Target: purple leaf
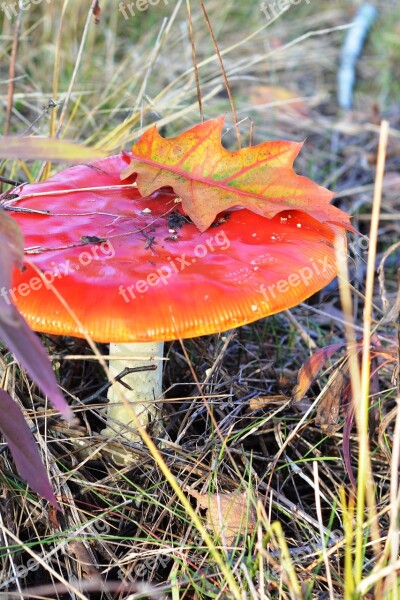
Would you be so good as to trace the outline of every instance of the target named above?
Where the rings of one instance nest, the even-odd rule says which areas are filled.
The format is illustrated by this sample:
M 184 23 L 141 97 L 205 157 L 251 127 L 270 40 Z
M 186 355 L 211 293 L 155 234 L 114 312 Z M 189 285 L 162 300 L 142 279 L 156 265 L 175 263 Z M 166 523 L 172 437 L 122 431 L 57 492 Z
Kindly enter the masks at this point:
M 16 222 L 3 211 L 0 211 L 0 319 L 12 324 L 13 318 L 13 314 L 9 304 L 6 302 L 2 292 L 7 291 L 11 283 L 11 274 L 14 262 L 21 262 L 23 255 L 23 236 Z
M 58 384 L 45 350 L 38 338 L 31 330 L 23 318 L 17 310 L 10 302 L 6 292 L 11 286 L 11 274 L 14 262 L 20 262 L 23 255 L 23 240 L 21 232 L 15 221 L 1 210 L 0 212 L 0 338 L 6 343 L 17 359 L 25 368 L 30 376 L 50 399 L 54 405 L 66 419 L 72 420 L 72 413 L 59 390 Z
M 72 412 L 62 395 L 59 389 L 55 375 L 53 371 L 46 352 L 39 339 L 31 330 L 24 319 L 19 313 L 13 305 L 10 305 L 13 321 L 13 323 L 3 322 L 0 317 L 0 337 L 10 349 L 17 359 L 24 367 L 30 376 L 40 388 L 51 400 L 53 404 L 67 420 L 72 420 Z M 4 416 L 0 414 L 0 424 Z
M 9 250 L 8 254 L 9 254 L 13 262 L 22 263 L 24 251 L 24 241 L 22 232 L 17 223 L 13 218 L 8 215 L 5 211 L 0 211 L 0 235 L 8 245 Z
M 6 245 L 3 241 L 0 232 L 0 294 L 4 290 L 8 290 L 10 286 L 9 283 L 9 278 L 8 274 L 11 270 L 12 266 L 12 259 L 9 252 L 8 254 Z M 13 322 L 13 312 L 10 304 L 7 303 L 4 297 L 0 295 L 0 320 L 5 321 L 11 325 Z
M 0 389 L 0 408 L 1 412 L 0 429 L 9 447 L 16 465 L 19 474 L 30 486 L 34 491 L 47 500 L 55 507 L 59 510 L 61 510 L 53 493 L 46 471 L 44 467 L 33 436 L 29 428 L 19 407 L 5 391 Z

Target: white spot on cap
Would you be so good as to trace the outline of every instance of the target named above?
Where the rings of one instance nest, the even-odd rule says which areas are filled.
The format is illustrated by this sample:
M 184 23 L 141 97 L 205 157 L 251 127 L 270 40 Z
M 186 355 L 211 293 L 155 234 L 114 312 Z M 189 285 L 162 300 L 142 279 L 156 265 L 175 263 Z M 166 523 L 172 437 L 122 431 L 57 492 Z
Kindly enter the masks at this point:
M 115 276 L 116 272 L 117 272 L 115 268 L 110 265 L 106 265 L 102 266 L 98 274 L 104 277 L 110 277 Z
M 300 223 L 298 223 L 296 224 L 297 228 L 301 228 L 302 226 L 302 224 Z
M 258 310 L 258 306 L 256 305 L 252 305 L 251 308 L 252 311 L 254 312 Z
M 148 208 L 144 208 L 142 211 L 143 214 L 149 214 L 151 213 L 151 209 L 147 207 Z

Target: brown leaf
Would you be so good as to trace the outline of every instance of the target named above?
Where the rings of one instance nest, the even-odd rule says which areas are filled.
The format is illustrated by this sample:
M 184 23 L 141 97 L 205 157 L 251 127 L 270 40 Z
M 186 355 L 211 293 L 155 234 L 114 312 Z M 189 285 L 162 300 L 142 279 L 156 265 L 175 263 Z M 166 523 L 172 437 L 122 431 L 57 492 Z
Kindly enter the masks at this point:
M 312 357 L 302 366 L 299 372 L 297 385 L 293 388 L 292 401 L 297 402 L 302 399 L 309 389 L 318 373 L 323 369 L 325 365 L 332 355 L 345 345 L 345 343 L 339 343 L 326 346 L 316 351 Z
M 315 421 L 316 426 L 321 428 L 323 432 L 328 435 L 332 435 L 337 431 L 340 426 L 338 424 L 340 401 L 344 386 L 346 383 L 346 374 L 342 368 L 336 370 L 334 376 L 331 377 L 332 382 L 328 384 L 326 391 L 319 404 Z M 349 368 L 345 368 L 346 372 Z
M 252 505 L 246 492 L 241 493 L 237 491 L 231 493 L 219 494 L 202 494 L 190 489 L 185 490 L 191 495 L 195 497 L 200 508 L 207 509 L 206 514 L 206 527 L 212 531 L 219 537 L 229 545 L 233 544 L 238 535 L 245 535 L 253 532 L 256 524 L 256 515 L 254 507 Z
M 97 24 L 100 22 L 101 12 L 101 8 L 99 2 L 99 0 L 96 0 L 92 8 L 92 11 L 95 18 L 95 24 Z
M 61 526 L 57 509 L 55 507 L 51 506 L 48 511 L 48 519 L 49 523 L 52 528 L 52 529 L 56 531 L 61 530 Z
M 290 113 L 299 117 L 305 117 L 309 115 L 309 109 L 301 98 L 299 98 L 300 93 L 295 93 L 283 87 L 277 86 L 258 85 L 251 88 L 249 96 L 250 102 L 254 105 L 272 104 L 276 105 L 279 110 L 286 113 Z
M 94 566 L 93 561 L 84 545 L 81 541 L 77 540 L 69 543 L 68 547 L 70 551 L 75 557 L 81 569 L 84 576 L 85 577 L 92 580 L 102 581 L 102 577 L 96 567 Z
M 281 404 L 286 402 L 289 400 L 282 394 L 271 396 L 260 396 L 250 399 L 249 403 L 248 412 L 253 411 L 260 410 L 267 407 L 272 404 Z

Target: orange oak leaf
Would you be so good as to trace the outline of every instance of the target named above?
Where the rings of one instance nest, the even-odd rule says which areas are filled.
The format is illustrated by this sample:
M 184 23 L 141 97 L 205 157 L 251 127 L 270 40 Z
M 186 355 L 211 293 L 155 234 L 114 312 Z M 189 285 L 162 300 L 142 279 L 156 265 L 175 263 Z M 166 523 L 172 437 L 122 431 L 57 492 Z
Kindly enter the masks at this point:
M 283 141 L 270 141 L 232 152 L 225 149 L 220 142 L 224 121 L 222 117 L 204 122 L 174 138 L 166 139 L 160 136 L 155 126 L 149 129 L 132 148 L 132 162 L 121 174 L 121 180 L 133 174 L 137 175 L 136 183 L 141 194 L 146 197 L 162 187 L 170 186 L 182 201 L 183 209 L 201 231 L 206 230 L 220 213 L 234 207 L 246 208 L 268 219 L 285 210 L 302 210 L 319 221 L 341 226 L 352 230 L 348 215 L 330 204 L 333 193 L 306 178 L 295 173 L 292 165 L 301 148 L 303 143 Z

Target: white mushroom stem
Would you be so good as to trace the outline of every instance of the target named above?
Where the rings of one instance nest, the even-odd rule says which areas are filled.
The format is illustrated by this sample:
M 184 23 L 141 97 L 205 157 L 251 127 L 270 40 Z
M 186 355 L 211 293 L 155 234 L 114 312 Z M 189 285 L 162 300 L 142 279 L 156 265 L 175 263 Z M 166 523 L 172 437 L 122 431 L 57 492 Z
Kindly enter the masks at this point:
M 134 372 L 126 375 L 110 387 L 108 394 L 109 403 L 107 410 L 107 427 L 101 432 L 105 435 L 117 439 L 121 436 L 131 442 L 140 442 L 141 438 L 136 429 L 132 414 L 132 410 L 144 428 L 159 417 L 159 410 L 156 403 L 162 400 L 163 342 L 146 343 L 110 344 L 110 354 L 113 358 L 109 362 L 110 375 L 115 378 L 126 368 L 138 368 L 156 365 L 157 369 Z M 129 403 L 129 408 L 121 399 L 122 394 Z M 124 382 L 130 389 L 126 388 L 120 381 Z

